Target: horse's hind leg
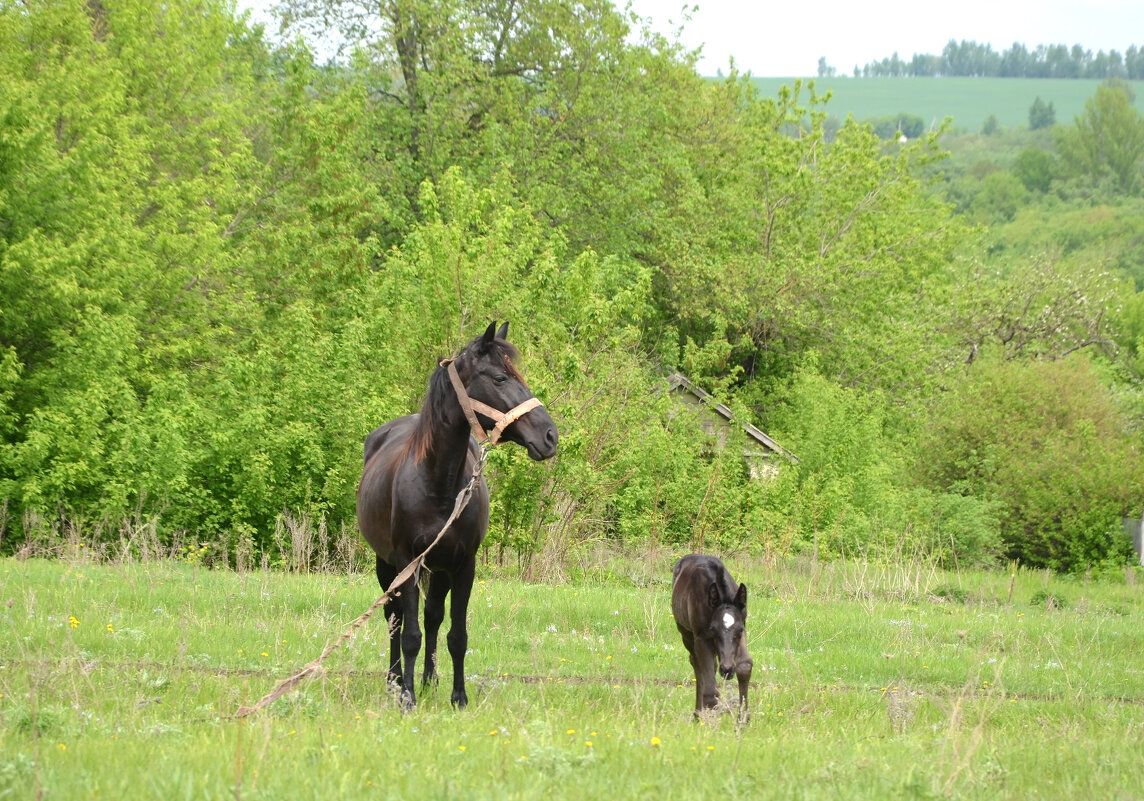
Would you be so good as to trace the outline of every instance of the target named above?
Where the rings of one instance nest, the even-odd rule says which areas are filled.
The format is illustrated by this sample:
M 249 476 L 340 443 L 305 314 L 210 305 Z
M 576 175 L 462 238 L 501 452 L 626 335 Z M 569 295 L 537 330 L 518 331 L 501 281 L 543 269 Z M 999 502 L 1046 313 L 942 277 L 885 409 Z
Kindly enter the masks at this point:
M 453 666 L 453 690 L 451 696 L 451 703 L 459 708 L 464 708 L 468 701 L 464 683 L 464 660 L 468 645 L 467 624 L 467 608 L 470 597 L 475 574 L 475 559 L 471 558 L 454 571 L 452 577 L 452 596 L 450 606 L 450 630 L 447 636 L 448 648 Z
M 387 673 L 387 682 L 398 685 L 401 681 L 401 653 L 402 611 L 400 599 L 390 598 L 384 604 L 384 613 L 389 633 L 390 651 L 390 661 Z M 382 591 L 386 591 L 398 573 L 397 569 L 382 560 L 379 556 L 376 561 L 376 572 Z
M 448 574 L 443 572 L 432 572 L 430 576 L 428 592 L 425 601 L 424 619 L 425 623 L 424 634 L 425 659 L 424 663 L 423 686 L 437 680 L 437 643 L 439 630 L 445 615 L 445 600 L 450 588 L 450 579 Z

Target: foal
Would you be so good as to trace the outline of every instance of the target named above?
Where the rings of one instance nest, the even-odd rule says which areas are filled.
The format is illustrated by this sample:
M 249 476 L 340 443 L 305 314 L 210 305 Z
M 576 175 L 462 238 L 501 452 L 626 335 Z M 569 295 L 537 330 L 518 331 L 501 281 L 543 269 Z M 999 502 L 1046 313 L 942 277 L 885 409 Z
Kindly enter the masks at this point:
M 739 719 L 745 721 L 748 715 L 748 690 L 753 662 L 747 650 L 745 627 L 747 592 L 744 584 L 736 584 L 721 560 L 713 556 L 692 554 L 681 558 L 673 570 L 672 611 L 696 676 L 696 718 L 704 710 L 716 707 L 719 696 L 715 678 L 716 660 L 721 674 L 726 679 L 737 676 L 739 691 Z

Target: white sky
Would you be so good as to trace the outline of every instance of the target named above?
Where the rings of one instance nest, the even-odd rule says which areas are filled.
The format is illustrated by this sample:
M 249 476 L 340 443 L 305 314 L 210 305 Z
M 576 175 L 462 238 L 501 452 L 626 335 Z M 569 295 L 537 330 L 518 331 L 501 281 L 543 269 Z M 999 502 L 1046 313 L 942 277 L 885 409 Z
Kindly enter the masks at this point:
M 940 2 L 862 2 L 858 0 L 696 0 L 686 7 L 696 7 L 679 40 L 690 48 L 703 44 L 703 54 L 697 69 L 704 75 L 726 72 L 732 55 L 739 69 L 764 77 L 808 77 L 817 75 L 818 58 L 822 57 L 841 74 L 850 75 L 857 66 L 890 57 L 895 51 L 907 62 L 915 53 L 939 54 L 950 39 L 988 43 L 999 53 L 1019 41 L 1031 50 L 1040 44 L 1078 44 L 1094 53 L 1114 49 L 1123 54 L 1130 45 L 1144 46 L 1144 0 L 959 0 Z M 669 35 L 679 26 L 668 23 L 683 20 L 684 0 L 631 0 L 633 12 L 654 19 L 653 29 Z
M 1031 50 L 1040 44 L 1078 44 L 1093 52 L 1114 49 L 1122 54 L 1133 44 L 1144 48 L 1144 0 L 938 0 L 934 2 L 864 2 L 857 0 L 731 0 L 630 0 L 633 12 L 652 19 L 652 28 L 673 38 L 684 18 L 684 8 L 693 9 L 679 40 L 689 48 L 704 47 L 697 69 L 704 76 L 727 70 L 732 56 L 741 71 L 764 77 L 815 77 L 820 56 L 843 75 L 850 75 L 857 66 L 890 57 L 895 51 L 907 62 L 915 53 L 939 54 L 950 39 L 988 43 L 999 53 L 1019 41 Z M 275 0 L 235 0 L 239 9 L 253 9 L 255 19 L 267 20 L 266 10 Z M 621 9 L 626 0 L 613 0 Z

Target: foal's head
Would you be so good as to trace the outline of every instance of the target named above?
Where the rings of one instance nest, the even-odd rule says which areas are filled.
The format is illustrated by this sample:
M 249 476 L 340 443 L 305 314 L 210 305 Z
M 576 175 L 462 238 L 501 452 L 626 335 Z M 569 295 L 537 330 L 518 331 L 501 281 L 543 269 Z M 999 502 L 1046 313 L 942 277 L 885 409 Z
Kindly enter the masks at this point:
M 746 599 L 747 593 L 745 584 L 740 584 L 736 595 L 729 601 L 723 599 L 717 583 L 712 581 L 708 589 L 707 599 L 709 612 L 706 636 L 713 645 L 719 661 L 719 672 L 726 679 L 730 679 L 735 673 L 738 656 L 746 650 L 739 647 L 745 636 Z

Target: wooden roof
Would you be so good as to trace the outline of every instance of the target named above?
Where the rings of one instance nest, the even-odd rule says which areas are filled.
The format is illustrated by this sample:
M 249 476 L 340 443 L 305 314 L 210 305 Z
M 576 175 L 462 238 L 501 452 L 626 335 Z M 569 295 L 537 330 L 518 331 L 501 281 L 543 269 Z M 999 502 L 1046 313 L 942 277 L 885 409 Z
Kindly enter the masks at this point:
M 800 461 L 796 456 L 754 425 L 736 421 L 730 409 L 725 405 L 716 401 L 713 396 L 694 384 L 691 380 L 681 373 L 675 373 L 667 377 L 668 386 L 672 390 L 683 390 L 695 397 L 700 403 L 728 422 L 738 424 L 747 435 L 751 439 L 768 451 L 787 459 L 796 464 Z

